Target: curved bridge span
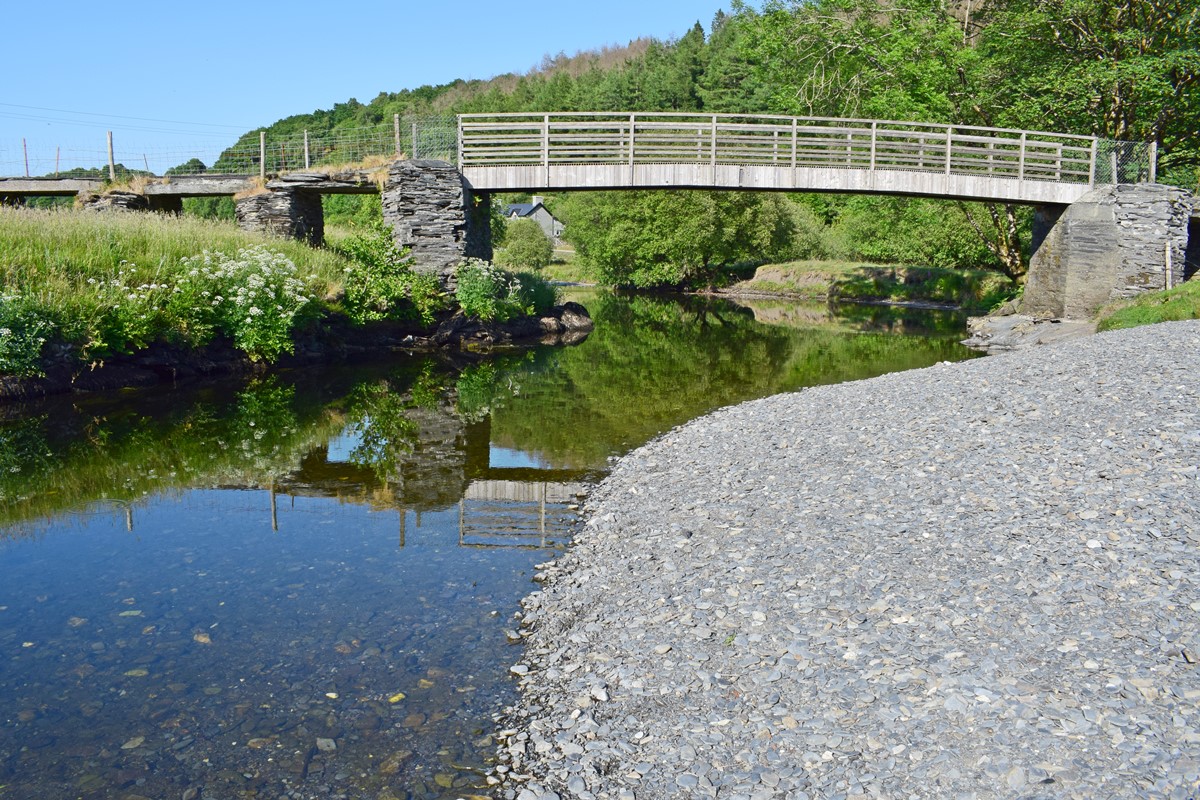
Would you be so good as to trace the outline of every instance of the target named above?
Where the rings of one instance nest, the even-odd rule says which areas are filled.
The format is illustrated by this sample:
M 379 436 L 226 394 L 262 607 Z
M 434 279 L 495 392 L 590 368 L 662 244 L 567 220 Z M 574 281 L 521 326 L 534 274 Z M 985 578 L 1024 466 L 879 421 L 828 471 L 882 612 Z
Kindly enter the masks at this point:
M 458 116 L 458 165 L 471 188 L 477 191 L 698 188 L 869 193 L 1060 205 L 1072 204 L 1096 185 L 1153 180 L 1153 154 L 1135 158 L 1127 144 L 1083 136 L 1003 129 L 875 120 L 656 113 L 559 113 L 555 114 L 469 114 Z

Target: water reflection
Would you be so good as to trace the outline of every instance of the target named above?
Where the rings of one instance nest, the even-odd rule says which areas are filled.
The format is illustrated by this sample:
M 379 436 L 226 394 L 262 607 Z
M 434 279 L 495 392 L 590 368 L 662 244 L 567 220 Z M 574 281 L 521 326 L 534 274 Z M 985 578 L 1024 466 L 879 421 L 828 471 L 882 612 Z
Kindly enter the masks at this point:
M 419 359 L 303 372 L 182 392 L 140 392 L 121 399 L 68 399 L 0 412 L 0 690 L 6 723 L 0 730 L 0 798 L 152 797 L 439 798 L 483 793 L 495 711 L 514 697 L 506 667 L 519 659 L 513 617 L 536 565 L 570 540 L 580 496 L 617 454 L 716 406 L 789 389 L 969 356 L 945 337 L 892 335 L 863 320 L 801 322 L 812 310 L 784 311 L 790 322 L 756 320 L 757 312 L 726 303 L 599 296 L 588 299 L 598 329 L 582 346 L 462 363 Z

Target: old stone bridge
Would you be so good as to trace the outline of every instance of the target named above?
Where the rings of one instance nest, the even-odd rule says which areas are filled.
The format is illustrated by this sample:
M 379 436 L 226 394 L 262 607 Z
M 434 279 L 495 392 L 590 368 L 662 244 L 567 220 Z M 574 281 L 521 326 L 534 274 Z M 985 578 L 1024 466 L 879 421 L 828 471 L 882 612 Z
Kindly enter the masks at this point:
M 269 176 L 203 174 L 139 180 L 134 191 L 104 192 L 100 181 L 0 178 L 0 199 L 36 195 L 79 195 L 84 205 L 179 212 L 184 197 L 235 195 L 240 225 L 319 243 L 324 239 L 320 195 L 334 193 L 382 193 L 384 217 L 400 244 L 410 247 L 419 267 L 448 277 L 464 257 L 490 258 L 489 196 L 491 192 L 690 188 L 887 194 L 1034 205 L 1037 209 L 1032 258 L 1023 311 L 1041 317 L 1086 317 L 1108 299 L 1176 285 L 1192 275 L 1200 258 L 1200 229 L 1190 192 L 1156 183 L 1154 147 L 1080 136 L 1017 130 L 872 120 L 657 113 L 562 113 L 459 116 L 456 153 L 444 160 L 397 160 L 380 170 L 310 168 Z

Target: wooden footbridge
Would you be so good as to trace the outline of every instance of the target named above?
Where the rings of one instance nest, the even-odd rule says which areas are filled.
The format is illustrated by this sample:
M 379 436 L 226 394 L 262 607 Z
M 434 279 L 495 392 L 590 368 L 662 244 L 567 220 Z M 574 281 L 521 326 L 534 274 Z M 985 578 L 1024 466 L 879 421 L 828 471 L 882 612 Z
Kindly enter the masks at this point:
M 356 157 L 386 155 L 393 158 L 384 180 L 373 170 L 314 165 L 309 154 L 322 152 L 329 163 L 343 161 L 334 142 L 270 143 L 262 134 L 256 153 L 223 160 L 244 173 L 225 175 L 212 168 L 202 174 L 141 178 L 138 189 L 89 199 L 96 206 L 180 212 L 183 197 L 236 194 L 239 225 L 320 243 L 323 237 L 321 194 L 382 192 L 384 221 L 392 227 L 398 244 L 410 249 L 418 268 L 439 274 L 447 284 L 464 257 L 492 258 L 486 196 L 493 192 L 530 191 L 707 189 L 874 194 L 1035 205 L 1037 216 L 1025 305 L 1041 316 L 1084 316 L 1107 300 L 1141 290 L 1173 286 L 1191 275 L 1200 256 L 1199 221 L 1189 192 L 1157 185 L 1155 145 L 1048 132 L 882 120 L 708 114 L 591 112 L 587 113 L 468 114 L 412 128 L 411 147 L 422 159 L 403 156 L 399 121 L 355 143 L 374 141 L 377 151 L 356 149 Z M 73 179 L 0 178 L 0 203 L 25 196 L 103 192 L 102 182 Z M 267 163 L 277 151 L 281 171 L 272 175 Z M 304 153 L 301 162 L 284 162 L 287 153 Z

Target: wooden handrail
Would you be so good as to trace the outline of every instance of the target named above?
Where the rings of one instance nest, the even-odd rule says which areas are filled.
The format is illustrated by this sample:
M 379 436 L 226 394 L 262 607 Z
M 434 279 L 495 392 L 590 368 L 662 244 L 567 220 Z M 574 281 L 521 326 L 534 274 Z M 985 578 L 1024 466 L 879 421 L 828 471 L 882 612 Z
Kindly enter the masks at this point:
M 575 164 L 620 164 L 632 171 L 640 164 L 689 163 L 717 169 L 721 165 L 769 165 L 915 171 L 1077 183 L 1087 183 L 1095 179 L 1095 137 L 972 126 L 916 122 L 766 115 L 597 112 L 515 113 L 460 115 L 460 166 L 538 165 L 546 168 Z

